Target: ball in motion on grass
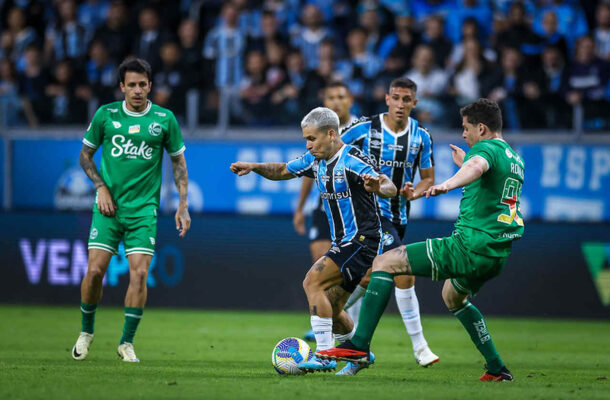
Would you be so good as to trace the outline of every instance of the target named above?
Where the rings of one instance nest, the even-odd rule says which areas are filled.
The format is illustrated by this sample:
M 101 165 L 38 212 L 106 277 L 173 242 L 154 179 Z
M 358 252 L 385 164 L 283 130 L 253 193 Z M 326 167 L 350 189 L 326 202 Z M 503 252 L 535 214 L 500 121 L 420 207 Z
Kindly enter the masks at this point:
M 283 339 L 277 343 L 272 352 L 272 363 L 275 369 L 279 374 L 286 375 L 297 375 L 302 373 L 297 366 L 301 361 L 309 361 L 314 355 L 308 344 L 299 338 L 291 337 Z

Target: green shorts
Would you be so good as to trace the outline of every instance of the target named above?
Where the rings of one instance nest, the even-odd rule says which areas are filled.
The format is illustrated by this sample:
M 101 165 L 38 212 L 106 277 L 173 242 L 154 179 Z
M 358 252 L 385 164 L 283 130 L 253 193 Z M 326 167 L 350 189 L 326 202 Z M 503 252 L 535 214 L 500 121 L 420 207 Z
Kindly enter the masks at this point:
M 127 256 L 131 254 L 138 253 L 154 255 L 156 238 L 157 220 L 157 216 L 127 217 L 109 217 L 105 216 L 100 213 L 94 212 L 93 215 L 88 244 L 88 249 L 99 249 L 107 251 L 113 254 L 118 254 L 118 245 L 122 238 L 124 240 L 125 252 Z
M 506 257 L 491 257 L 474 253 L 467 250 L 456 235 L 448 237 L 431 239 L 425 241 L 407 245 L 407 252 L 411 269 L 416 276 L 429 276 L 434 280 L 441 280 L 450 279 L 453 286 L 460 293 L 472 296 L 476 295 L 485 282 L 500 274 L 504 267 Z

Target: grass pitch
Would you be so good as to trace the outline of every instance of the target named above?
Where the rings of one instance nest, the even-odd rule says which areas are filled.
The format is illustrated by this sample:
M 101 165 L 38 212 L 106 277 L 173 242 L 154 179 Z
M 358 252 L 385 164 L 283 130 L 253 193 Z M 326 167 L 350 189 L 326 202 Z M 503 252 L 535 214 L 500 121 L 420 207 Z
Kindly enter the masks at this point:
M 272 368 L 270 361 L 272 348 L 281 338 L 302 335 L 310 318 L 304 313 L 242 312 L 147 309 L 134 342 L 140 364 L 126 364 L 117 359 L 116 350 L 121 333 L 123 317 L 122 309 L 102 307 L 97 312 L 95 339 L 87 360 L 79 362 L 72 360 L 70 352 L 80 329 L 80 313 L 77 305 L 70 308 L 10 306 L 0 306 L 0 399 L 283 399 L 493 399 L 610 399 L 610 322 L 488 318 L 489 329 L 500 352 L 516 380 L 510 383 L 485 383 L 476 381 L 483 371 L 483 361 L 456 318 L 423 316 L 423 324 L 428 343 L 442 361 L 427 369 L 417 366 L 413 358 L 410 341 L 398 316 L 392 314 L 384 315 L 373 341 L 378 363 L 354 377 L 342 377 L 320 373 L 301 376 L 280 376 Z

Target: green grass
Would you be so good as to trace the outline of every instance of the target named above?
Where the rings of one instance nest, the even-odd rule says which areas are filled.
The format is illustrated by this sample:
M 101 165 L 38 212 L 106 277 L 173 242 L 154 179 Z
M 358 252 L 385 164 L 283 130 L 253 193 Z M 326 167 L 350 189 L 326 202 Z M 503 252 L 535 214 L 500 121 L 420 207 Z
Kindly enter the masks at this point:
M 442 359 L 430 369 L 419 368 L 414 361 L 409 340 L 398 316 L 390 314 L 383 317 L 373 342 L 378 363 L 354 377 L 340 377 L 329 374 L 310 374 L 303 376 L 279 376 L 270 365 L 271 349 L 280 338 L 303 334 L 310 318 L 304 313 L 248 312 L 224 312 L 160 309 L 147 309 L 135 340 L 136 352 L 142 363 L 128 364 L 117 360 L 116 351 L 122 328 L 122 309 L 101 307 L 97 314 L 95 339 L 87 361 L 77 362 L 71 359 L 70 352 L 80 328 L 79 308 L 0 306 L 0 399 L 177 399 L 186 398 L 215 399 L 331 399 L 493 399 L 610 399 L 610 382 L 602 377 L 610 377 L 610 322 L 488 318 L 488 325 L 499 351 L 516 378 L 513 383 L 485 383 L 476 381 L 482 372 L 483 361 L 457 320 L 452 317 L 423 317 L 426 336 L 431 347 Z

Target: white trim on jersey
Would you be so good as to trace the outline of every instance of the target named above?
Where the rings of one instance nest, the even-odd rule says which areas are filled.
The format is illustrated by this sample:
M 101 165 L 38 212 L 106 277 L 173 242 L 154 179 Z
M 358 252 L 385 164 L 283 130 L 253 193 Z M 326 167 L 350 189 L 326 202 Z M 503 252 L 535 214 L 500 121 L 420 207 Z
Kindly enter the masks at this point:
M 139 117 L 143 116 L 149 112 L 152 106 L 152 102 L 149 100 L 147 100 L 147 107 L 141 112 L 133 112 L 127 109 L 125 100 L 123 100 L 122 105 L 123 111 L 128 115 L 134 117 Z
M 483 172 L 487 172 L 489 169 L 490 168 L 488 160 L 486 159 L 482 156 L 477 154 L 473 156 L 467 160 L 462 164 L 462 167 L 467 163 L 472 160 L 476 158 L 478 158 L 484 161 L 486 165 L 485 171 Z
M 173 153 L 169 153 L 170 156 L 173 157 L 174 157 L 181 154 L 185 152 L 185 145 L 183 145 L 179 150 Z
M 350 117 L 347 123 L 339 126 L 339 131 L 340 133 L 345 129 L 349 127 L 357 121 L 358 121 L 358 117 L 357 117 L 354 115 L 350 114 Z
M 326 160 L 326 163 L 327 165 L 331 163 L 336 159 L 341 156 L 341 155 L 346 148 L 347 147 L 346 144 L 343 144 L 342 146 L 333 157 L 329 158 L 331 159 Z
M 383 116 L 389 114 L 387 113 L 383 113 L 379 115 L 379 116 L 381 123 L 381 125 L 382 129 L 386 130 L 392 135 L 396 137 L 398 137 L 402 136 L 410 131 L 411 119 L 409 116 L 405 127 L 402 131 L 398 132 L 393 131 L 385 124 Z
M 82 142 L 87 146 L 91 148 L 96 149 L 99 147 L 97 146 L 96 146 L 91 142 L 84 138 L 83 138 Z

